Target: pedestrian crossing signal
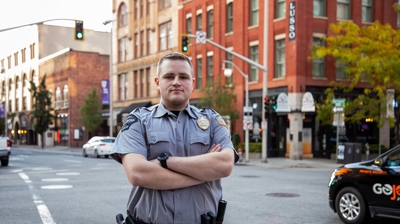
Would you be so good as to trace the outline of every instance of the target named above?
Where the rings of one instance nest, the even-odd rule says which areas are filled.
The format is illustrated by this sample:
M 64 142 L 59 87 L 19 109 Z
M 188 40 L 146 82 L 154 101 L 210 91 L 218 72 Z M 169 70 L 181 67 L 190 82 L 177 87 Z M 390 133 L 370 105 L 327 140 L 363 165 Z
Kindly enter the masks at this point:
M 181 34 L 180 47 L 180 49 L 181 53 L 185 54 L 189 54 L 189 36 L 186 34 Z
M 83 21 L 75 20 L 75 40 L 83 41 L 84 40 L 84 36 Z

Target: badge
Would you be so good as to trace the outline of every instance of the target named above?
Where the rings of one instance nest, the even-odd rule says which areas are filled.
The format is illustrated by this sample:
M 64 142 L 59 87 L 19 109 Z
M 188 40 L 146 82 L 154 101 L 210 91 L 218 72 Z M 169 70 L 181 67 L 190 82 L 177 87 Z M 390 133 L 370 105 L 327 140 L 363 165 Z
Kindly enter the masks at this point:
M 198 119 L 197 122 L 198 126 L 203 130 L 209 129 L 208 128 L 210 124 L 209 120 L 207 118 L 203 117 L 202 117 Z
M 130 114 L 126 117 L 125 121 L 122 126 L 121 131 L 122 132 L 129 129 L 130 126 L 137 121 L 138 121 L 138 118 L 132 114 Z
M 219 125 L 227 127 L 225 126 L 227 126 L 225 122 L 221 116 L 219 115 L 215 117 L 217 118 L 216 119 Z

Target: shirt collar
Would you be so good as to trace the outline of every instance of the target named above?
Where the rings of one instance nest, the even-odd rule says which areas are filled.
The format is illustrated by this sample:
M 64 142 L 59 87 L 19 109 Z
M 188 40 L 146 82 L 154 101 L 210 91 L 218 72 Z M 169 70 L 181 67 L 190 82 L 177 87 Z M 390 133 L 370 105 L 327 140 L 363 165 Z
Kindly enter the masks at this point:
M 165 115 L 166 114 L 168 114 L 169 110 L 165 108 L 165 107 L 162 102 L 160 102 L 158 107 L 157 107 L 156 111 L 154 115 L 154 117 L 161 117 Z M 188 103 L 186 107 L 182 110 L 186 110 L 189 116 L 193 118 L 197 118 L 197 117 L 193 111 L 191 109 L 194 107 L 191 107 L 189 103 Z

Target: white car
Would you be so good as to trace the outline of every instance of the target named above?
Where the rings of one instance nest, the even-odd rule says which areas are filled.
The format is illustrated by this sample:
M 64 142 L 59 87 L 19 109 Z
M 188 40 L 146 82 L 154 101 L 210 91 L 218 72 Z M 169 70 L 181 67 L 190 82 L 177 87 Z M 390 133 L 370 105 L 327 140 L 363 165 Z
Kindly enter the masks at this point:
M 115 137 L 99 136 L 95 136 L 90 139 L 87 143 L 83 145 L 83 149 L 82 154 L 85 157 L 89 156 L 87 155 L 92 155 L 97 158 L 101 156 L 103 156 L 106 158 L 108 158 L 111 151 L 113 147 L 115 141 Z

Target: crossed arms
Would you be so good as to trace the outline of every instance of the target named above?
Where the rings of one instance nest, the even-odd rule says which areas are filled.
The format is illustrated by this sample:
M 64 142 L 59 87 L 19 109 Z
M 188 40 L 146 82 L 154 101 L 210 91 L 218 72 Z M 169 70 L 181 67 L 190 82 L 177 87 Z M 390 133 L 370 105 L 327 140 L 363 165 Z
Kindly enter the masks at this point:
M 168 190 L 188 187 L 229 176 L 234 166 L 234 150 L 229 148 L 222 149 L 220 145 L 212 145 L 207 154 L 188 157 L 169 157 L 167 161 L 168 169 L 162 167 L 157 159 L 149 161 L 142 155 L 133 153 L 122 155 L 122 162 L 125 172 L 130 183 L 135 186 L 139 186 L 152 189 L 161 190 Z

